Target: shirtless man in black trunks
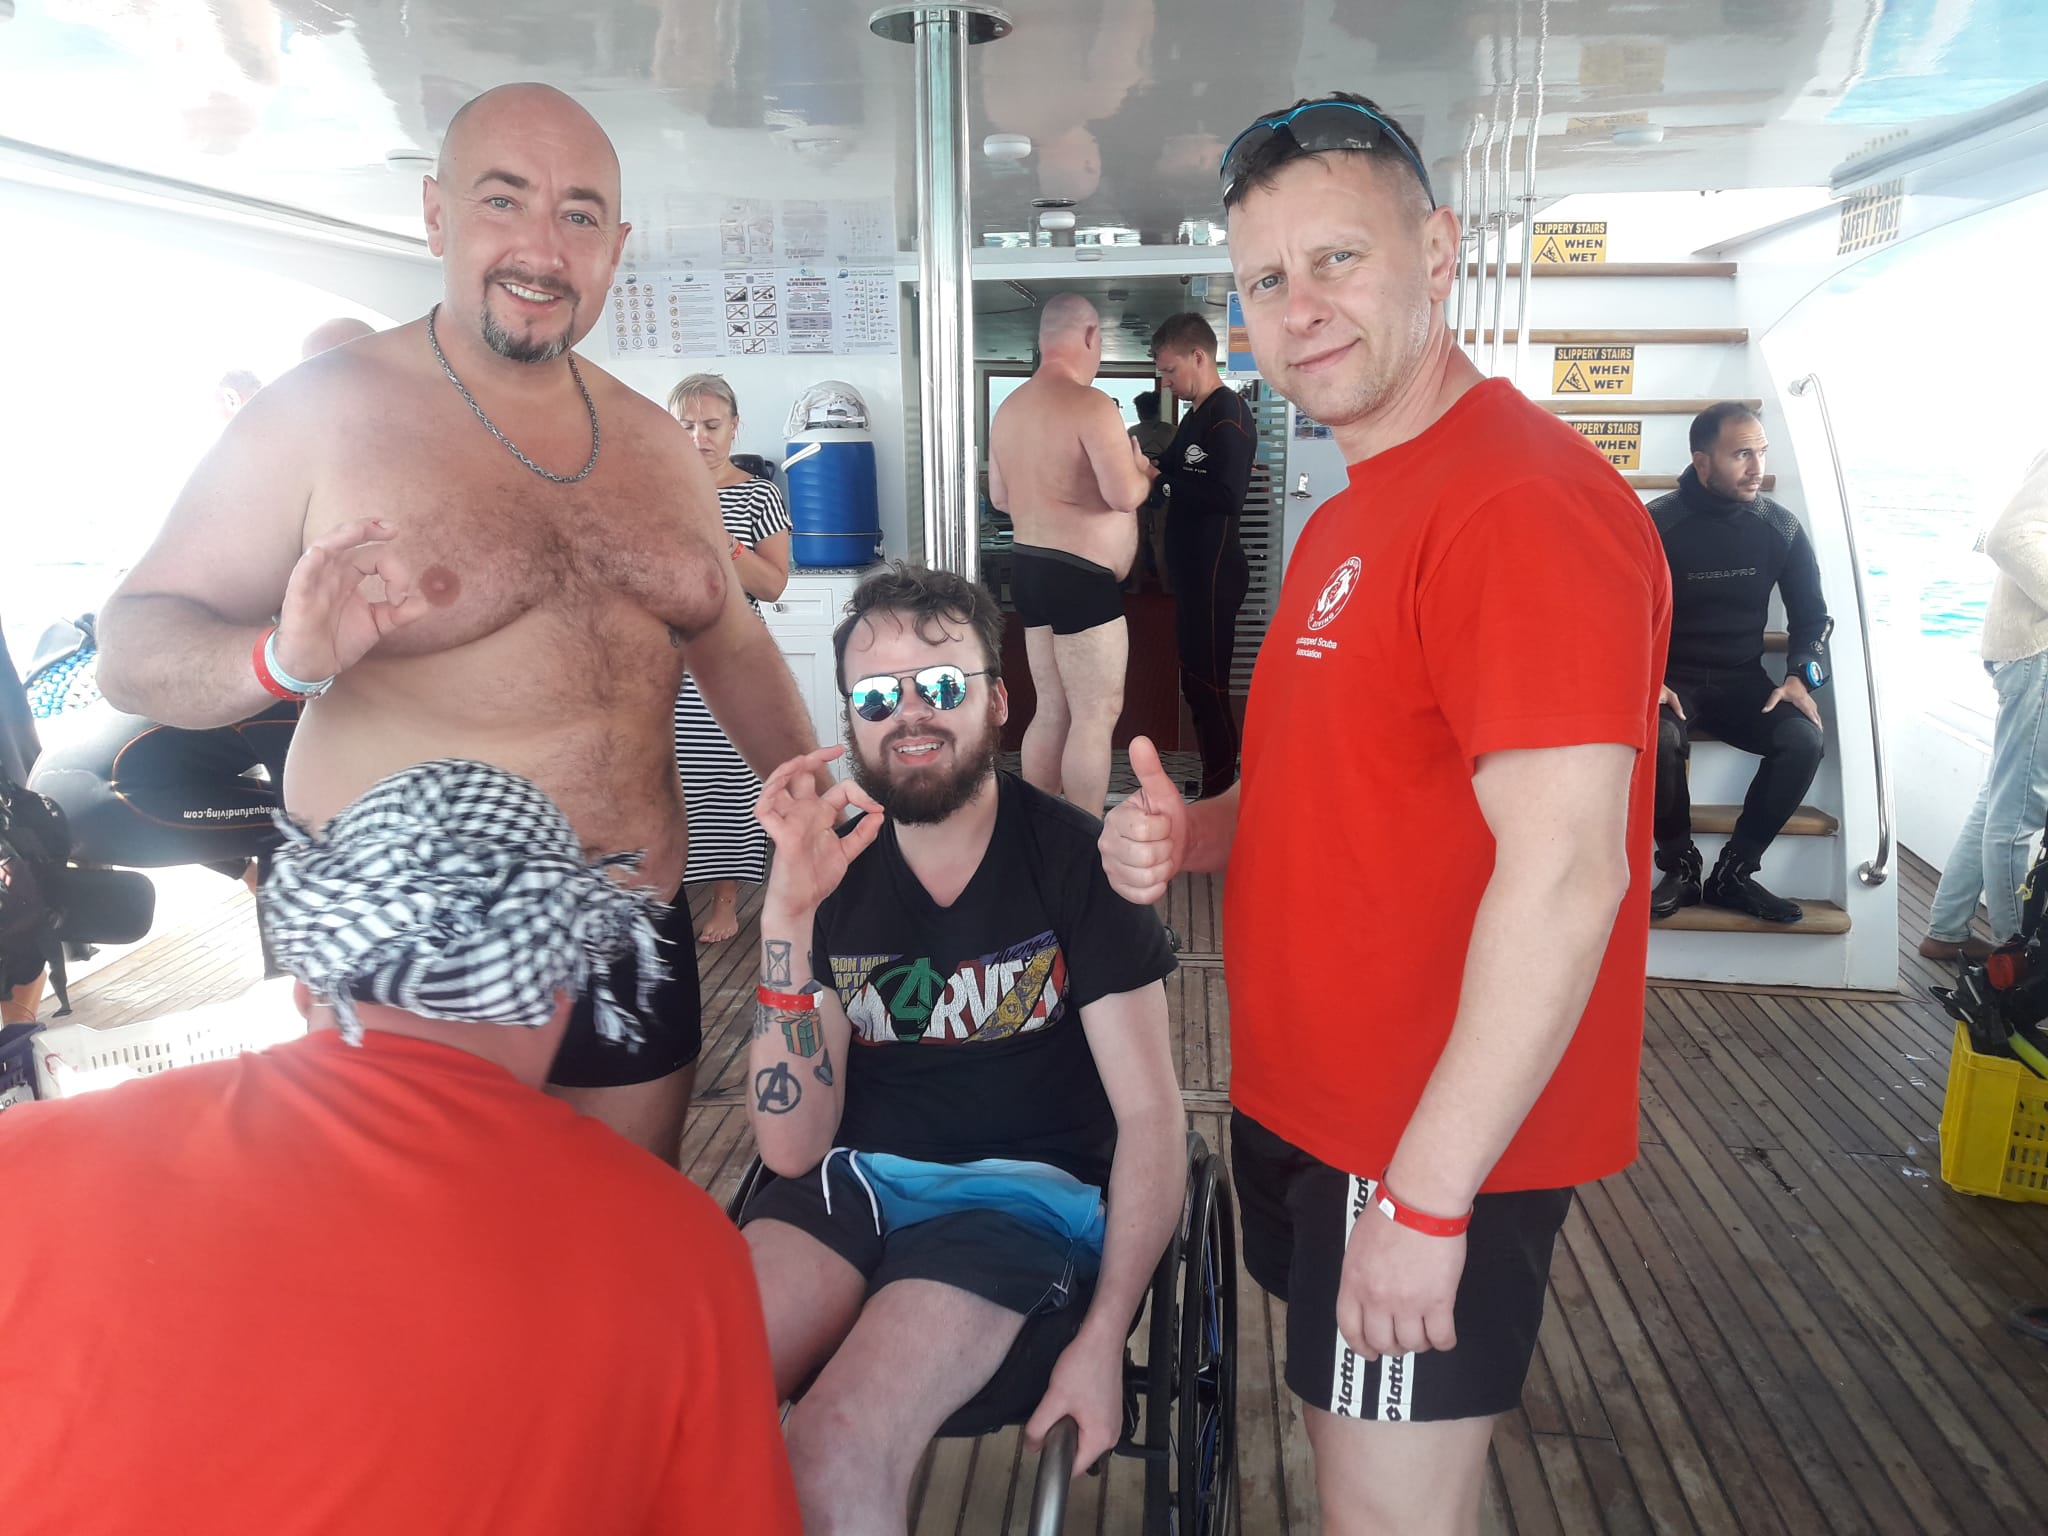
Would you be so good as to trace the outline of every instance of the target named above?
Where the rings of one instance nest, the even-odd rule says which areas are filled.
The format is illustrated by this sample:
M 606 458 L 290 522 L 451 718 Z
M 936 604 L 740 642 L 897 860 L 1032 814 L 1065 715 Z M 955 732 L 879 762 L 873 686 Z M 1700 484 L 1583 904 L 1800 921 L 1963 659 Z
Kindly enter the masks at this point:
M 597 123 L 570 98 L 546 86 L 514 84 L 485 93 L 458 113 L 423 197 L 430 246 L 444 261 L 446 299 L 425 318 L 312 358 L 251 401 L 188 482 L 162 532 L 101 613 L 101 687 L 118 706 L 176 726 L 213 727 L 253 715 L 282 695 L 314 694 L 292 743 L 283 790 L 292 814 L 318 825 L 389 773 L 422 760 L 466 756 L 524 775 L 551 794 L 591 853 L 646 852 L 632 878 L 669 897 L 680 885 L 687 839 L 669 721 L 685 658 L 722 726 L 761 773 L 815 745 L 790 673 L 731 576 L 712 489 L 698 454 L 662 408 L 568 351 L 597 323 L 623 243 L 617 155 Z M 672 1162 L 700 1047 L 694 945 L 685 908 L 661 946 L 672 975 L 642 1012 L 638 1049 L 598 1034 L 588 998 L 581 1001 L 551 1078 L 559 1095 Z M 612 990 L 630 1003 L 638 989 L 622 974 Z
M 1059 795 L 1090 815 L 1100 816 L 1107 793 L 1112 731 L 1122 709 L 1128 643 L 1120 587 L 1135 558 L 1138 534 L 1135 510 L 1145 500 L 1157 471 L 1124 430 L 1121 412 L 1110 397 L 1091 386 L 1101 360 L 1100 316 L 1085 298 L 1067 293 L 1047 301 L 1040 320 L 1040 368 L 1005 400 L 990 425 L 989 494 L 993 504 L 1010 515 L 1015 531 L 1010 588 L 1022 624 L 1037 705 L 1021 746 L 1023 775 L 1034 786 Z

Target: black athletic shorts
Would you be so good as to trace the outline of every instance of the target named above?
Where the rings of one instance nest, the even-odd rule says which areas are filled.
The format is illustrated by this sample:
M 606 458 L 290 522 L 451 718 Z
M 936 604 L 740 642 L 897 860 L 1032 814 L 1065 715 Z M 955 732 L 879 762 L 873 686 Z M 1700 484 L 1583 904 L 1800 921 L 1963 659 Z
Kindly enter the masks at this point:
M 695 1063 L 701 1051 L 701 1006 L 694 925 L 687 901 L 679 890 L 674 903 L 656 925 L 658 948 L 669 975 L 654 988 L 647 1011 L 638 1007 L 638 956 L 631 948 L 615 961 L 609 973 L 610 990 L 621 1005 L 636 1016 L 643 1037 L 638 1045 L 607 1040 L 596 1032 L 594 992 L 588 990 L 576 1003 L 549 1076 L 550 1084 L 567 1087 L 615 1087 L 654 1081 Z
M 1024 1325 L 1002 1365 L 980 1391 L 947 1421 L 946 1434 L 978 1434 L 1027 1420 L 1043 1396 L 1060 1353 L 1078 1336 L 1092 1297 L 1095 1274 L 1094 1254 L 1079 1245 L 1001 1211 L 965 1209 L 881 1234 L 867 1194 L 840 1158 L 833 1160 L 830 1174 L 832 1195 L 829 1212 L 818 1169 L 796 1179 L 769 1177 L 740 1214 L 740 1227 L 759 1219 L 781 1221 L 808 1234 L 853 1266 L 866 1279 L 869 1296 L 895 1280 L 924 1279 L 956 1287 L 1025 1317 Z
M 1242 1226 L 1244 1267 L 1261 1288 L 1287 1301 L 1287 1384 L 1305 1403 L 1350 1418 L 1422 1422 L 1498 1415 L 1518 1405 L 1542 1320 L 1552 1247 L 1570 1206 L 1570 1188 L 1479 1195 L 1468 1230 L 1466 1264 L 1454 1305 L 1455 1349 L 1368 1360 L 1350 1350 L 1336 1329 L 1336 1305 L 1346 1242 L 1354 1220 L 1384 1220 L 1367 1209 L 1372 1180 L 1330 1168 L 1243 1114 L 1232 1113 L 1233 1176 Z
M 1079 633 L 1124 617 L 1122 590 L 1117 577 L 1104 566 L 1061 550 L 1015 543 L 1011 548 L 1010 595 L 1021 621 L 1028 628 L 1050 627 L 1057 636 Z
M 897 1279 L 926 1279 L 953 1286 L 1027 1317 L 1066 1309 L 1083 1269 L 1093 1270 L 1093 1256 L 1084 1246 L 999 1210 L 962 1210 L 881 1234 L 870 1198 L 842 1157 L 830 1161 L 831 1197 L 829 1203 L 817 1169 L 797 1179 L 771 1178 L 751 1199 L 739 1218 L 742 1227 L 754 1219 L 777 1219 L 808 1233 L 849 1263 L 867 1279 L 870 1295 Z

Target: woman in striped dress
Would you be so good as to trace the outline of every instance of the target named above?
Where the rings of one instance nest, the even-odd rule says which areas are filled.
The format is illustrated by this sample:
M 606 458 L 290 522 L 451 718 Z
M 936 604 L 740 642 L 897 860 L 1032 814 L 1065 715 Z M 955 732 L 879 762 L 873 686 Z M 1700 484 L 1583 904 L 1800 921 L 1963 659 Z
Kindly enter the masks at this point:
M 765 835 L 751 814 L 761 783 L 713 719 L 692 677 L 685 673 L 674 711 L 675 749 L 686 801 L 688 848 L 685 883 L 715 881 L 713 906 L 698 936 L 700 943 L 719 943 L 737 934 L 737 881 L 760 881 L 765 875 Z M 734 465 L 730 457 L 738 424 L 737 399 L 719 374 L 700 373 L 684 378 L 669 395 L 668 408 L 695 441 L 716 487 L 723 524 L 731 540 L 732 565 L 751 604 L 780 597 L 788 581 L 791 523 L 783 500 L 773 481 L 757 477 Z

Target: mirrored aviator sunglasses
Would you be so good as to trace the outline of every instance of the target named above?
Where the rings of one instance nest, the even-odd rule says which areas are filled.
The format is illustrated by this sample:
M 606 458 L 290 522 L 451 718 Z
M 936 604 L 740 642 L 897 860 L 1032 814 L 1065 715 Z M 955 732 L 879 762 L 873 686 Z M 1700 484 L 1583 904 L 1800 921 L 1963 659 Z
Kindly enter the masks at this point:
M 878 674 L 857 679 L 844 694 L 855 714 L 872 723 L 884 722 L 895 715 L 903 701 L 902 680 L 907 677 L 921 699 L 933 710 L 950 711 L 965 702 L 968 678 L 996 675 L 992 669 L 967 671 L 950 664 L 938 664 L 907 674 Z
M 1300 150 L 1309 153 L 1337 150 L 1376 151 L 1390 147 L 1413 169 L 1433 209 L 1437 206 L 1430 180 L 1420 161 L 1386 120 L 1369 109 L 1350 102 L 1331 101 L 1306 104 L 1283 114 L 1257 120 L 1240 133 L 1225 152 L 1220 169 L 1225 203 L 1229 204 L 1256 155 L 1276 136 L 1284 133 Z

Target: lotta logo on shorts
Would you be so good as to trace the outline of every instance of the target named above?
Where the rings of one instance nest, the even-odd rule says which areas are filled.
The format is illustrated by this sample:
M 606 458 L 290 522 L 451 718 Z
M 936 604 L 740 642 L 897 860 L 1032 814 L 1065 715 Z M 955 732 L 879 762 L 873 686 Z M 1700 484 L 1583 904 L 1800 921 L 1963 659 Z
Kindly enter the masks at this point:
M 1342 611 L 1358 585 L 1362 575 L 1362 560 L 1354 556 L 1347 559 L 1338 567 L 1324 587 L 1308 620 L 1309 631 L 1320 631 L 1334 621 Z

